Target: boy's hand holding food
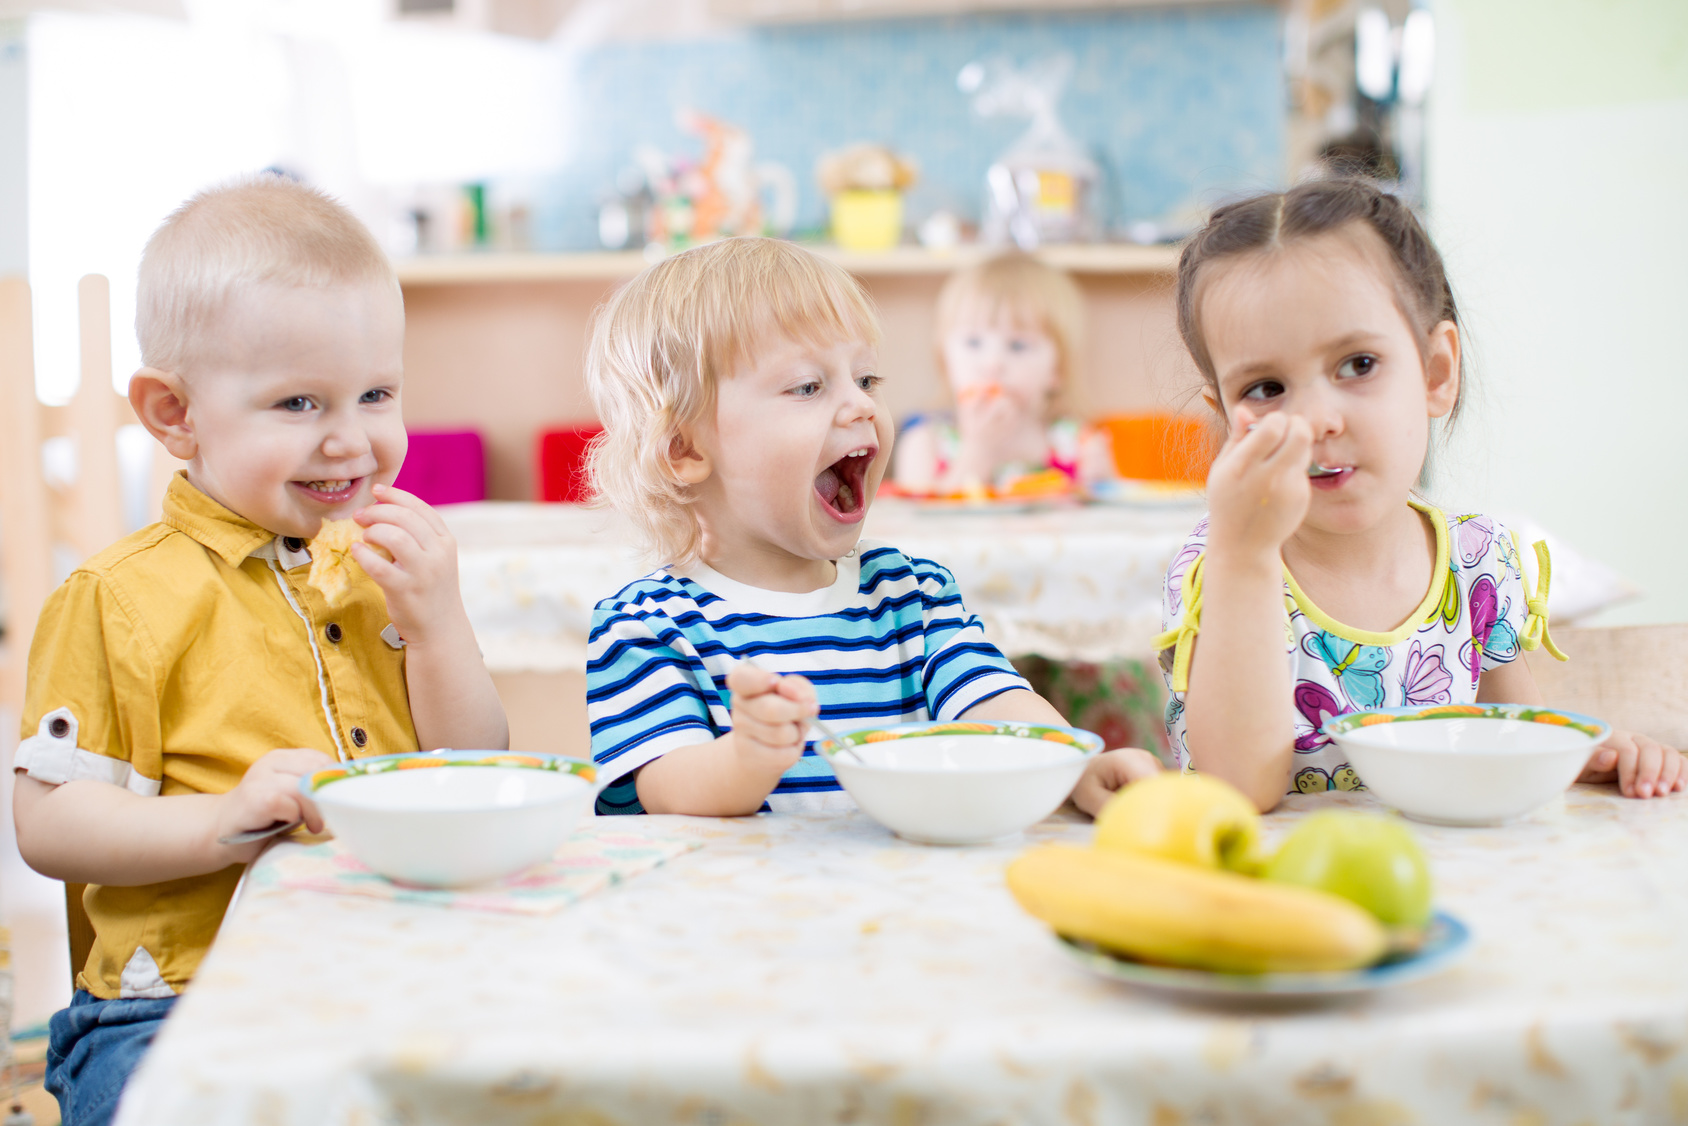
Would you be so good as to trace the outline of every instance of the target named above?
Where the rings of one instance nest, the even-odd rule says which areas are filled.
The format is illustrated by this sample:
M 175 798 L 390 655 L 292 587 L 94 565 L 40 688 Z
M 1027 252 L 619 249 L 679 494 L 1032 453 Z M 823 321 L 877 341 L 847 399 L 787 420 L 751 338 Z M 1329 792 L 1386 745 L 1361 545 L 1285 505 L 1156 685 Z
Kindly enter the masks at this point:
M 219 798 L 213 836 L 216 840 L 267 827 L 278 822 L 303 821 L 307 829 L 314 833 L 322 831 L 323 821 L 314 803 L 300 793 L 299 784 L 301 777 L 334 765 L 335 759 L 319 751 L 294 748 L 275 750 L 257 760 L 246 772 L 238 784 Z M 267 839 L 236 845 L 219 845 L 228 852 L 229 863 L 249 863 L 267 846 Z
M 391 486 L 378 484 L 373 487 L 378 503 L 358 512 L 353 518 L 364 530 L 361 543 L 353 543 L 349 549 L 358 563 L 384 591 L 390 616 L 407 644 L 426 643 L 434 634 L 455 633 L 467 626 L 458 580 L 457 545 L 440 514 L 416 496 Z
M 1281 547 L 1305 518 L 1312 496 L 1306 473 L 1312 450 L 1312 432 L 1305 418 L 1274 412 L 1256 423 L 1251 413 L 1239 407 L 1233 411 L 1231 434 L 1212 465 L 1206 486 L 1211 515 L 1209 546 L 1216 554 L 1243 557 L 1269 557 L 1275 570 Z
M 1103 752 L 1090 760 L 1071 795 L 1071 800 L 1081 810 L 1094 818 L 1116 792 L 1131 784 L 1154 776 L 1163 771 L 1159 760 L 1148 751 L 1136 748 L 1120 748 Z
M 344 526 L 344 522 L 325 522 L 322 534 L 312 541 L 312 584 L 320 588 L 332 606 L 351 580 L 335 557 L 349 555 L 382 590 L 389 616 L 405 646 L 405 671 L 411 702 L 411 715 L 421 750 L 448 747 L 500 750 L 508 747 L 509 735 L 503 709 L 483 660 L 459 590 L 456 541 L 437 511 L 414 495 L 387 485 L 373 485 L 377 503 L 354 514 L 356 529 Z M 327 569 L 328 587 L 316 581 L 319 562 Z
M 727 683 L 731 696 L 732 737 L 737 758 L 745 770 L 770 777 L 770 790 L 778 778 L 802 756 L 809 720 L 819 713 L 814 686 L 803 676 L 774 674 L 742 660 L 729 673 Z

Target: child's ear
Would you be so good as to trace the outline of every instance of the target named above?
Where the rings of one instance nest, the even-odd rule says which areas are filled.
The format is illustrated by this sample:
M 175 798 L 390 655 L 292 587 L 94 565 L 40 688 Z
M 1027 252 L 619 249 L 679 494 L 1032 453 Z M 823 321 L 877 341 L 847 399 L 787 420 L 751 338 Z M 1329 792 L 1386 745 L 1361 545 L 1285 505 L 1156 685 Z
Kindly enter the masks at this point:
M 188 413 L 188 399 L 185 385 L 178 374 L 144 366 L 131 378 L 128 388 L 128 397 L 135 414 L 143 426 L 178 460 L 191 461 L 197 454 L 197 442 Z
M 707 454 L 700 450 L 687 432 L 683 430 L 671 437 L 668 454 L 669 466 L 676 479 L 684 485 L 696 486 L 708 479 L 712 472 L 712 464 Z
M 1431 330 L 1425 357 L 1426 384 L 1428 413 L 1430 417 L 1444 417 L 1451 412 L 1458 401 L 1461 381 L 1460 338 L 1457 326 L 1453 321 L 1442 321 Z

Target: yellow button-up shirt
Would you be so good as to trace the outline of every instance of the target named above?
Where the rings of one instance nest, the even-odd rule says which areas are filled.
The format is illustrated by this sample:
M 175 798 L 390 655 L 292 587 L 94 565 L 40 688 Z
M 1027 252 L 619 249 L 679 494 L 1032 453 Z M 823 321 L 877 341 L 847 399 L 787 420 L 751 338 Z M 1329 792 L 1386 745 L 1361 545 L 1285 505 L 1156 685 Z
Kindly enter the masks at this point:
M 343 759 L 417 750 L 408 703 L 402 645 L 379 588 L 360 571 L 349 595 L 334 609 L 306 581 L 310 558 L 300 540 L 278 537 L 219 505 L 178 475 L 165 496 L 162 521 L 125 538 L 81 565 L 45 603 L 31 646 L 22 742 L 14 766 L 47 784 L 94 778 L 146 796 L 228 792 L 258 758 L 277 748 L 313 748 Z M 237 865 L 216 873 L 137 887 L 89 886 L 84 901 L 98 938 L 76 985 L 102 998 L 172 996 L 192 977 L 218 928 L 243 869 Z

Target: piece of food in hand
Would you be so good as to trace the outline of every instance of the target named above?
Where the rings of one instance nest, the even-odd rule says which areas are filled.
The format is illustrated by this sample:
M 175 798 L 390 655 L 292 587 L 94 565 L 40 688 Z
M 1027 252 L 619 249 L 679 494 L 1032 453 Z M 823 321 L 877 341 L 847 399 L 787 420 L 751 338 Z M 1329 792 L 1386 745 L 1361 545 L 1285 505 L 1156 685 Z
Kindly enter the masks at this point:
M 362 571 L 351 552 L 351 544 L 364 541 L 363 529 L 353 519 L 329 520 L 325 518 L 317 536 L 308 542 L 313 563 L 306 583 L 321 592 L 329 606 L 336 606 L 348 592 L 355 577 L 355 571 Z M 392 556 L 386 550 L 372 544 L 365 544 L 391 562 Z
M 1413 833 L 1396 818 L 1351 811 L 1327 810 L 1310 815 L 1292 830 L 1262 871 L 1267 880 L 1322 890 L 1342 897 L 1368 910 L 1386 926 L 1394 928 L 1421 928 L 1431 920 L 1432 881 L 1427 860 Z
M 1035 848 L 1015 860 L 1007 870 L 1008 887 L 1023 908 L 1061 934 L 1140 960 L 1228 973 L 1349 971 L 1376 963 L 1389 950 L 1384 928 L 1371 914 L 1344 899 L 1324 892 L 1138 854 L 1052 844 Z
M 1111 798 L 1096 818 L 1094 846 L 1102 850 L 1140 853 L 1182 863 L 1253 874 L 1259 867 L 1260 817 L 1253 803 L 1232 785 L 1206 775 L 1165 772 L 1124 787 Z

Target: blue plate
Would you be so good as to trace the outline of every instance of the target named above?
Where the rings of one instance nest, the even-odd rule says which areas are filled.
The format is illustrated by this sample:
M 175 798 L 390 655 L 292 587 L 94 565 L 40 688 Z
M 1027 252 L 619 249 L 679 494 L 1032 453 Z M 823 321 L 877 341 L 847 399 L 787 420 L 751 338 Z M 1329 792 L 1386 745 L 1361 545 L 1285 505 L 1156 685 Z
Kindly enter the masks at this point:
M 1332 972 L 1241 974 L 1211 972 L 1135 962 L 1092 945 L 1058 936 L 1064 950 L 1082 966 L 1105 977 L 1158 990 L 1213 996 L 1258 996 L 1301 997 L 1363 993 L 1428 977 L 1450 967 L 1468 952 L 1471 941 L 1470 931 L 1462 922 L 1445 912 L 1437 912 L 1431 921 L 1424 944 L 1413 953 L 1393 958 L 1366 969 Z

